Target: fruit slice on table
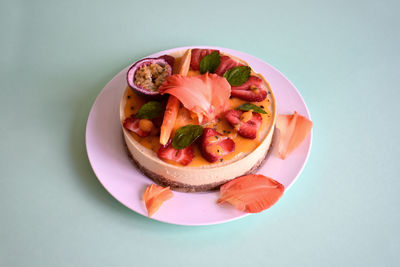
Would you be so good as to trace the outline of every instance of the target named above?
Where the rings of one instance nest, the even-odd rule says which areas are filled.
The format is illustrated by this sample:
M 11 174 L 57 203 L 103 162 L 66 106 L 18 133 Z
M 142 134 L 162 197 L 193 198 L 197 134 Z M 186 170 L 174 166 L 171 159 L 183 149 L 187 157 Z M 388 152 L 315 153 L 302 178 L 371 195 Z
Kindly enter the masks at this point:
M 263 80 L 255 76 L 250 76 L 248 80 L 244 83 L 242 85 L 236 86 L 232 86 L 232 90 L 231 94 L 233 97 L 237 97 L 243 100 L 245 100 L 251 102 L 259 102 L 263 101 L 266 97 L 268 93 L 267 92 L 263 87 Z
M 232 180 L 221 186 L 220 191 L 221 195 L 217 202 L 218 204 L 226 202 L 230 203 L 238 210 L 250 213 L 257 213 L 269 208 L 277 202 L 284 193 L 284 186 L 278 182 L 262 175 L 250 174 Z
M 310 133 L 313 126 L 313 122 L 304 117 L 300 115 L 295 111 L 293 115 L 278 115 L 277 120 L 276 127 L 280 130 L 279 149 L 279 154 L 280 158 L 284 159 L 300 145 Z
M 170 56 L 166 55 L 158 58 L 146 58 L 138 61 L 130 67 L 127 73 L 127 82 L 130 88 L 137 93 L 144 95 L 151 96 L 155 96 L 159 95 L 158 89 L 163 82 L 170 76 L 172 75 L 173 66 L 174 62 L 174 58 Z
M 173 194 L 169 187 L 164 188 L 164 187 L 158 185 L 152 184 L 151 185 L 147 187 L 144 193 L 143 198 L 144 203 L 145 201 L 146 208 L 148 212 L 148 217 L 152 217 L 153 214 L 158 211 L 158 210 L 165 201 L 171 199 L 173 196 Z

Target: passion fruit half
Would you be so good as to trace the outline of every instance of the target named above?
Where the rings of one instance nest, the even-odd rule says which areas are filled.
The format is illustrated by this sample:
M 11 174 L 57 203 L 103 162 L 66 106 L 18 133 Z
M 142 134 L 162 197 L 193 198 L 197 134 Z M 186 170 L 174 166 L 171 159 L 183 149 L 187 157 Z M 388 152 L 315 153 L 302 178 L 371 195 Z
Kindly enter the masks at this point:
M 172 74 L 174 61 L 174 57 L 167 55 L 165 55 L 158 58 L 146 58 L 138 61 L 131 66 L 127 73 L 127 82 L 130 88 L 137 93 L 142 94 L 148 96 L 155 96 L 159 95 L 158 87 Z

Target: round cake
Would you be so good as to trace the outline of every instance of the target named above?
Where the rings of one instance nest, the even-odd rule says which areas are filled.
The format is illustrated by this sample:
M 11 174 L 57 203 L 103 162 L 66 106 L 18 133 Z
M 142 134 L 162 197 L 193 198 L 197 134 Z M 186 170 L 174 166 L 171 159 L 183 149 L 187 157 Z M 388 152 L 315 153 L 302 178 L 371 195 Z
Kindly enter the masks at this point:
M 120 120 L 127 149 L 133 161 L 143 173 L 162 186 L 170 186 L 174 191 L 195 192 L 212 190 L 235 178 L 256 171 L 264 161 L 270 147 L 276 119 L 276 105 L 272 91 L 267 81 L 262 75 L 255 73 L 247 63 L 241 59 L 217 50 L 207 49 L 190 49 L 176 52 L 156 58 L 145 58 L 133 64 L 127 74 L 127 87 L 120 102 Z

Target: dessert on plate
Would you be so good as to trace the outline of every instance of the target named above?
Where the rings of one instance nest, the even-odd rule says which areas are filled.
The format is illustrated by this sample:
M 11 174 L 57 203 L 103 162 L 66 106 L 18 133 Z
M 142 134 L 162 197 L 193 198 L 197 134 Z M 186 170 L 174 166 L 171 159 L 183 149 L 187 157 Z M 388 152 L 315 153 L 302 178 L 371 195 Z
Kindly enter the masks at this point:
M 257 73 L 243 60 L 218 50 L 195 48 L 176 52 L 156 58 L 146 58 L 135 62 L 127 72 L 127 87 L 120 102 L 120 120 L 127 149 L 134 162 L 143 173 L 162 186 L 169 186 L 173 190 L 189 192 L 205 191 L 219 188 L 223 184 L 237 177 L 256 171 L 262 164 L 270 147 L 276 120 L 276 105 L 272 91 L 267 81 L 262 75 Z

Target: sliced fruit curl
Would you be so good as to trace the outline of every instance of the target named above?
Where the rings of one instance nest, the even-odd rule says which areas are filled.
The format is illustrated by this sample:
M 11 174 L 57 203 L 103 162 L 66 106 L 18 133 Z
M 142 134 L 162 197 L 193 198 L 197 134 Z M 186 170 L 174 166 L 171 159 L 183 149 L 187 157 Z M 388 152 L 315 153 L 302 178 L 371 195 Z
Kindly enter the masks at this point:
M 284 193 L 284 186 L 275 180 L 258 174 L 249 174 L 230 181 L 220 187 L 220 197 L 217 201 L 218 204 L 227 202 L 233 205 L 238 210 L 250 213 L 257 213 L 269 208 L 277 202 Z
M 153 217 L 154 213 L 158 211 L 161 206 L 165 201 L 170 199 L 173 197 L 173 193 L 170 189 L 170 187 L 165 188 L 161 186 L 153 184 L 151 184 L 151 185 L 147 187 L 143 195 L 143 201 L 145 202 L 146 208 L 148 212 L 148 217 Z
M 291 115 L 277 115 L 277 121 L 276 126 L 279 130 L 280 134 L 279 143 L 279 154 L 280 158 L 284 159 L 300 145 L 310 133 L 313 126 L 313 122 L 304 117 L 300 115 L 296 111 Z

